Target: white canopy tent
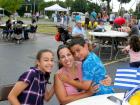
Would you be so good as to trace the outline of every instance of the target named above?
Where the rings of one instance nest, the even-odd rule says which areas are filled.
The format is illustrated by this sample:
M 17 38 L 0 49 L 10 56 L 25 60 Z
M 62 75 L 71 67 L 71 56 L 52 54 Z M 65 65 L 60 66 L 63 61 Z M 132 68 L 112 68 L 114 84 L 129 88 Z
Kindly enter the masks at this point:
M 45 15 L 45 11 L 55 11 L 55 13 L 56 15 L 58 11 L 66 11 L 68 13 L 69 12 L 68 9 L 62 7 L 57 4 L 55 4 L 49 7 L 44 8 L 44 13 Z M 55 14 L 54 19 L 55 24 L 57 22 L 57 18 Z
M 62 7 L 57 4 L 55 4 L 49 7 L 47 7 L 43 10 L 48 11 L 68 11 L 68 9 Z

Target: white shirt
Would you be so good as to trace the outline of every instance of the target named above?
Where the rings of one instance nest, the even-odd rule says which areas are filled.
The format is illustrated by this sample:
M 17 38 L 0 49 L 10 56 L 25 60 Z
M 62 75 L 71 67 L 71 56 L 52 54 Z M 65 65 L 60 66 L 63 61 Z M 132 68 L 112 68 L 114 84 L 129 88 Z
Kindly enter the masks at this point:
M 78 27 L 76 25 L 72 31 L 72 36 L 79 36 L 79 35 L 85 39 L 86 39 L 86 33 L 83 27 L 80 28 Z
M 140 61 L 140 50 L 139 52 L 135 52 L 131 49 L 130 48 L 129 44 L 125 49 L 129 51 L 130 58 L 130 62 L 135 62 Z

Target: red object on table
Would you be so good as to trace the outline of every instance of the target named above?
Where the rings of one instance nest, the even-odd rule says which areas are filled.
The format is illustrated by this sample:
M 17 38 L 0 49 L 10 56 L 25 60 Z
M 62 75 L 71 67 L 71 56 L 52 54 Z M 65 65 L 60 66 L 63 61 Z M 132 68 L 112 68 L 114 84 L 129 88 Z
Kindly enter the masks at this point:
M 119 17 L 115 19 L 114 22 L 116 24 L 120 26 L 123 26 L 121 25 L 125 24 L 126 21 L 123 17 Z

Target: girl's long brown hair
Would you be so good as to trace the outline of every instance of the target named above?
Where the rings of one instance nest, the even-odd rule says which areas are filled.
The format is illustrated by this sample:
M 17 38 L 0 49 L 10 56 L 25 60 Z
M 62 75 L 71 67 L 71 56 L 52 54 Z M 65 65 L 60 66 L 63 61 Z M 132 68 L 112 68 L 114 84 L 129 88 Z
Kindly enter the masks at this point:
M 139 52 L 140 50 L 140 40 L 138 36 L 136 35 L 132 35 L 134 36 L 131 36 L 129 44 L 130 44 L 130 49 L 131 49 L 135 52 Z

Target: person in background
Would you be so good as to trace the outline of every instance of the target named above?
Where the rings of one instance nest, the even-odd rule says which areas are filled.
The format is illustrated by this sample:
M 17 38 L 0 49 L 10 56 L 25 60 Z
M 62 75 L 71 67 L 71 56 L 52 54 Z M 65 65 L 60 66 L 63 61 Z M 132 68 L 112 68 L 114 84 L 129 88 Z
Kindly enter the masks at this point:
M 51 90 L 48 91 L 46 86 L 49 81 L 51 71 L 54 65 L 54 56 L 53 52 L 47 49 L 43 50 L 40 50 L 37 55 L 36 58 L 36 65 L 35 67 L 31 67 L 28 71 L 24 72 L 19 78 L 15 85 L 11 91 L 8 96 L 8 99 L 11 105 L 43 105 L 44 101 L 44 98 L 47 101 L 49 101 L 53 95 L 54 94 L 54 90 L 53 85 L 51 89 Z
M 66 14 L 65 16 L 65 20 L 66 26 L 68 26 L 70 21 L 70 17 L 69 14 Z
M 88 10 L 85 14 L 85 29 L 88 29 L 89 21 L 90 21 L 89 16 Z
M 113 24 L 113 22 L 115 18 L 116 18 L 115 13 L 112 12 L 109 17 L 109 21 L 112 26 Z
M 3 31 L 3 33 L 7 34 L 6 35 L 6 39 L 7 39 L 11 38 L 11 34 L 12 35 L 14 31 L 13 30 L 13 26 L 12 17 L 10 15 L 8 19 L 6 22 L 6 26 Z
M 36 23 L 36 17 L 35 13 L 32 14 L 31 23 Z
M 96 20 L 97 12 L 96 14 L 95 10 L 94 8 L 90 15 L 90 18 L 92 25 L 93 28 L 93 25 Z
M 9 18 L 6 22 L 6 26 L 9 30 L 12 29 L 12 23 L 13 25 L 12 21 L 12 17 L 10 15 Z
M 123 18 L 125 18 L 127 22 L 129 22 L 131 18 L 129 13 L 127 12 L 129 11 L 125 11 L 124 16 L 123 14 Z
M 112 87 L 110 86 L 106 86 L 101 83 L 105 80 L 106 80 L 106 74 L 107 76 L 106 70 L 104 66 L 99 57 L 92 52 L 89 51 L 88 45 L 84 39 L 82 38 L 74 38 L 70 40 L 68 44 L 70 49 L 76 60 L 82 61 L 82 80 L 87 82 L 84 84 L 83 84 L 80 82 L 64 78 L 66 79 L 63 80 L 67 80 L 65 82 L 76 87 L 81 87 L 79 86 L 83 85 L 88 87 L 94 84 L 99 84 L 99 91 L 95 94 L 93 95 L 97 95 L 113 93 L 114 92 Z M 108 81 L 107 81 L 105 82 L 110 82 Z
M 64 17 L 65 17 L 63 12 L 61 12 L 60 17 L 61 18 L 60 25 L 64 26 L 62 25 L 64 25 L 64 20 L 65 22 Z
M 107 15 L 107 11 L 102 11 L 102 18 L 104 22 L 107 22 L 109 18 L 108 13 Z
M 83 98 L 90 96 L 95 93 L 97 92 L 98 86 L 88 87 L 85 91 L 63 82 L 60 77 L 60 75 L 66 76 L 69 78 L 67 79 L 72 79 L 77 81 L 81 81 L 82 83 L 82 77 L 81 62 L 75 61 L 73 56 L 69 49 L 66 45 L 59 45 L 57 52 L 58 59 L 60 64 L 59 67 L 60 68 L 56 74 L 55 77 L 54 83 L 54 87 L 55 93 L 58 99 L 61 104 L 62 105 L 64 105 L 70 102 Z M 86 88 L 86 86 L 84 85 L 81 87 Z
M 80 14 L 76 13 L 75 16 L 75 22 L 80 21 L 81 21 L 81 17 Z
M 135 19 L 131 19 L 130 22 L 130 26 L 129 24 L 130 30 L 129 32 L 128 32 L 130 36 L 135 35 L 136 35 L 140 36 L 139 28 L 138 27 L 137 20 Z
M 97 32 L 105 32 L 106 31 L 104 26 L 104 22 L 101 18 L 99 21 L 98 19 L 98 23 L 97 27 L 92 31 Z
M 140 66 L 140 41 L 138 35 L 134 35 L 132 36 L 131 37 L 129 43 L 129 45 L 125 47 L 122 51 L 124 52 L 128 52 L 130 57 L 130 64 L 129 62 L 130 67 L 132 67 L 139 68 Z
M 36 12 L 36 21 L 39 21 L 39 16 L 40 16 L 39 12 Z
M 87 38 L 86 33 L 83 27 L 82 28 L 82 24 L 81 21 L 76 21 L 76 24 L 72 31 L 72 37 L 83 37 L 85 40 Z

